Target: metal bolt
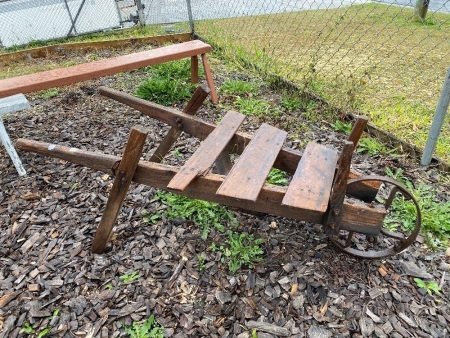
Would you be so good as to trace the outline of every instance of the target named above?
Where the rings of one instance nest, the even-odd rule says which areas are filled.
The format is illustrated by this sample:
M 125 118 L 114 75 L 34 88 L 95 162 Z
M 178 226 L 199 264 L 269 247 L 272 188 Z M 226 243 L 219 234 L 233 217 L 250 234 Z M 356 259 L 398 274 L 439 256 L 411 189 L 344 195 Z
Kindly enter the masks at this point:
M 339 216 L 340 212 L 340 211 L 341 210 L 336 208 L 332 210 L 333 217 L 334 216 Z

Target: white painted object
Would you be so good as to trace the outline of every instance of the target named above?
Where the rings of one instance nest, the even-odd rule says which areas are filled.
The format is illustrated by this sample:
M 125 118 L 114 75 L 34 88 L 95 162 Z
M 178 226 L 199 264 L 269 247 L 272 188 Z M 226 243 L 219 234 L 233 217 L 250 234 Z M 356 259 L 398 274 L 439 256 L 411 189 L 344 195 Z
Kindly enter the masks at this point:
M 18 155 L 8 135 L 3 123 L 2 115 L 13 113 L 21 110 L 28 109 L 30 106 L 28 101 L 23 94 L 17 94 L 15 95 L 0 99 L 0 139 L 1 143 L 5 146 L 6 150 L 14 164 L 19 175 L 22 176 L 26 175 L 26 172 Z

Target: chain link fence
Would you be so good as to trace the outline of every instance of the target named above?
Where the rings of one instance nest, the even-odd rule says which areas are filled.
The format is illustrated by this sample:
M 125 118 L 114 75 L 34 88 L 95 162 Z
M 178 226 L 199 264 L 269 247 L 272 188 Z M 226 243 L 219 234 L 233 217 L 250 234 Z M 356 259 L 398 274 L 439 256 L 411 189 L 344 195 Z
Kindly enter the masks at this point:
M 0 41 L 4 47 L 23 44 L 33 40 L 46 40 L 83 34 L 89 32 L 129 27 L 140 24 L 159 26 L 159 34 L 192 32 L 213 45 L 215 49 L 268 75 L 275 75 L 291 82 L 301 89 L 319 96 L 334 106 L 368 115 L 376 126 L 414 145 L 419 149 L 423 148 L 450 61 L 450 0 L 430 0 L 426 17 L 420 20 L 414 10 L 415 2 L 408 0 L 219 0 L 0 0 Z M 437 155 L 449 161 L 450 137 L 450 125 L 447 117 L 436 149 Z M 392 146 L 398 147 L 398 142 L 393 141 Z
M 277 75 L 292 82 L 301 89 L 318 95 L 335 106 L 351 111 L 368 115 L 376 126 L 416 146 L 410 149 L 423 149 L 450 62 L 450 0 L 430 0 L 428 12 L 424 20 L 420 19 L 415 12 L 415 4 L 407 0 L 385 0 L 374 2 L 365 0 L 343 1 L 328 0 L 308 1 L 269 1 L 231 0 L 215 6 L 221 8 L 221 18 L 205 19 L 205 1 L 193 0 L 193 9 L 196 33 L 227 54 L 257 68 L 260 72 Z M 437 155 L 449 161 L 450 125 L 447 118 L 437 145 Z M 393 137 L 390 144 L 398 149 L 400 144 Z M 211 15 L 218 14 L 212 8 Z M 196 7 L 204 8 L 197 13 Z

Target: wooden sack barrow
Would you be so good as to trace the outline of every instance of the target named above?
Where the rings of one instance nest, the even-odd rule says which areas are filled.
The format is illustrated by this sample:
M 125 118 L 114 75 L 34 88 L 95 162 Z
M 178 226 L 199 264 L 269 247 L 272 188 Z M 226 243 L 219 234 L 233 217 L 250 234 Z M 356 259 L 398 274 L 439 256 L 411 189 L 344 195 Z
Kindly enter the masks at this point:
M 356 120 L 349 138 L 345 141 L 341 152 L 313 142 L 308 143 L 303 153 L 282 148 L 287 133 L 264 123 L 252 138 L 237 131 L 246 116 L 234 111 L 228 112 L 217 127 L 193 116 L 208 95 L 209 90 L 199 86 L 183 112 L 153 103 L 104 87 L 99 88 L 101 94 L 136 109 L 145 115 L 163 122 L 172 127 L 149 161 L 139 161 L 147 134 L 142 128 L 136 127 L 132 129 L 122 157 L 114 156 L 19 138 L 16 144 L 18 149 L 62 159 L 107 173 L 116 175 L 104 212 L 92 244 L 92 252 L 103 253 L 109 239 L 117 216 L 131 181 L 194 198 L 215 202 L 232 207 L 321 224 L 333 243 L 344 252 L 363 258 L 380 258 L 399 253 L 413 243 L 420 230 L 421 214 L 416 200 L 403 186 L 390 178 L 381 176 L 358 176 L 350 170 L 352 154 L 367 122 L 367 118 L 361 117 Z M 203 141 L 196 151 L 181 168 L 160 163 L 182 131 Z M 415 228 L 411 232 L 393 231 L 398 224 L 385 225 L 394 198 L 402 198 L 411 201 L 416 209 Z M 293 176 L 288 187 L 281 187 L 265 183 L 271 167 L 282 169 Z M 241 154 L 233 165 L 228 153 Z M 214 164 L 220 174 L 210 172 Z

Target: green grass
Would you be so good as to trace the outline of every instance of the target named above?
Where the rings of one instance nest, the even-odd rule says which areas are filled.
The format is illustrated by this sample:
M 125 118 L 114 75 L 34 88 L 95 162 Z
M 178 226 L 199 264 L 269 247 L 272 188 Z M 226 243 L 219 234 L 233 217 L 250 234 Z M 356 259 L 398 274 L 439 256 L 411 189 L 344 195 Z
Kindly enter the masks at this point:
M 281 170 L 274 168 L 273 167 L 270 171 L 266 181 L 270 184 L 281 186 L 287 186 L 289 181 L 288 182 L 287 173 Z
M 387 174 L 403 184 L 414 196 L 417 200 L 422 214 L 422 232 L 427 240 L 428 244 L 433 248 L 437 248 L 447 245 L 450 237 L 450 202 L 441 202 L 437 196 L 434 188 L 421 182 L 415 187 L 411 182 L 403 177 L 403 171 L 399 168 L 395 173 L 387 169 Z M 402 198 L 395 198 L 391 207 L 393 212 L 385 221 L 385 224 L 402 224 L 402 231 L 410 231 L 415 227 L 416 214 L 416 210 L 413 202 Z
M 125 331 L 130 338 L 164 338 L 164 330 L 162 326 L 157 323 L 153 315 L 151 315 L 146 321 L 141 324 L 134 322 L 130 327 L 125 327 Z
M 239 112 L 246 115 L 259 117 L 263 117 L 269 115 L 271 110 L 271 105 L 267 102 L 263 100 L 258 99 L 249 97 L 239 97 L 235 100 L 234 105 Z
M 315 10 L 267 15 L 256 15 L 237 18 L 201 21 L 196 26 L 197 33 L 206 39 L 223 55 L 240 66 L 254 69 L 264 76 L 275 74 L 293 82 L 304 90 L 320 96 L 335 106 L 367 115 L 375 125 L 410 143 L 423 148 L 448 67 L 448 56 L 450 52 L 450 14 L 429 12 L 425 22 L 415 21 L 413 9 L 381 4 L 368 3 L 363 5 L 345 6 L 337 9 Z M 450 162 L 450 124 L 445 123 L 436 150 L 436 155 Z
M 225 94 L 232 95 L 256 95 L 260 93 L 260 88 L 262 84 L 249 81 L 245 81 L 232 79 L 227 79 L 220 87 L 220 92 Z
M 245 267 L 253 268 L 254 264 L 262 261 L 263 250 L 260 245 L 265 241 L 262 239 L 254 239 L 253 235 L 243 232 L 239 233 L 237 232 L 227 231 L 227 235 L 228 237 L 225 245 L 217 246 L 214 242 L 211 246 L 211 250 L 222 252 L 222 260 L 228 264 L 229 269 L 232 273 L 236 273 L 240 268 Z
M 129 273 L 119 276 L 119 279 L 123 281 L 125 283 L 129 283 L 139 278 L 141 276 L 136 272 L 131 272 L 133 273 Z
M 160 191 L 155 196 L 155 201 L 159 201 L 163 206 L 155 213 L 150 216 L 148 215 L 144 215 L 144 221 L 153 223 L 163 219 L 170 219 L 168 220 L 180 219 L 189 220 L 193 222 L 201 228 L 201 238 L 205 240 L 213 227 L 222 233 L 225 229 L 226 224 L 237 226 L 237 221 L 234 215 L 223 206 L 216 203 L 193 199 L 180 195 Z
M 190 63 L 189 60 L 181 60 L 159 64 L 152 67 L 148 68 L 149 79 L 140 84 L 136 92 L 136 96 L 162 105 L 172 105 L 173 103 L 182 101 L 190 98 L 193 93 L 194 86 L 191 83 Z

